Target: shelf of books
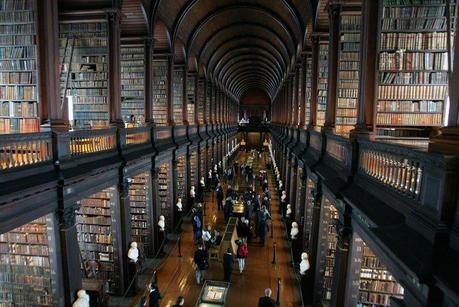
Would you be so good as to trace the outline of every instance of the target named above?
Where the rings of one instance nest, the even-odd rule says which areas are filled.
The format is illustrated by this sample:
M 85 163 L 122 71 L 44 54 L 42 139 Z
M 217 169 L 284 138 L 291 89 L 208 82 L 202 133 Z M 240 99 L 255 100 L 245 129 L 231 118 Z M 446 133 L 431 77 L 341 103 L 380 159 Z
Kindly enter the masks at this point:
M 183 67 L 181 67 L 173 70 L 173 120 L 176 125 L 183 125 L 183 118 L 184 88 L 184 71 Z
M 206 100 L 205 113 L 205 117 L 208 123 L 213 123 L 213 119 L 211 116 L 211 106 L 213 94 L 212 91 L 212 84 L 209 82 L 207 82 L 206 85 Z
M 320 127 L 324 126 L 327 105 L 328 93 L 328 53 L 329 45 L 328 41 L 320 41 L 319 48 L 319 62 L 317 84 L 318 82 L 317 105 L 317 111 L 316 115 L 317 117 L 317 121 L 316 125 Z
M 131 126 L 142 126 L 145 122 L 145 86 L 144 82 L 145 74 L 145 55 L 144 44 L 138 45 L 121 45 L 121 111 L 124 122 Z
M 186 182 L 186 157 L 185 155 L 181 155 L 177 158 L 176 163 L 176 198 L 180 198 L 182 199 L 184 203 L 187 195 Z
M 304 219 L 303 224 L 304 234 L 303 238 L 305 247 L 307 251 L 311 252 L 310 247 L 311 249 L 311 239 L 313 223 L 313 218 L 314 198 L 312 193 L 316 188 L 315 182 L 308 178 L 307 177 L 306 188 L 306 194 L 304 206 L 304 214 L 303 212 Z
M 51 217 L 44 216 L 8 232 L 0 235 L 0 306 L 55 306 L 56 298 L 55 276 L 54 270 L 55 264 L 52 259 L 52 254 L 55 249 L 51 247 L 53 235 L 52 232 L 53 226 Z
M 318 256 L 319 264 L 319 277 L 316 289 L 317 293 L 316 298 L 321 300 L 324 305 L 330 302 L 332 294 L 332 284 L 333 280 L 335 259 L 337 239 L 337 235 L 336 228 L 334 224 L 334 220 L 339 219 L 339 214 L 337 210 L 333 205 L 329 199 L 324 196 L 322 202 L 321 218 L 320 222 Z
M 206 149 L 205 145 L 201 144 L 199 156 L 200 170 L 201 177 L 207 178 L 206 163 Z M 200 177 L 199 180 L 201 179 Z
M 306 84 L 305 89 L 305 100 L 306 98 L 305 105 L 305 111 L 304 109 L 305 115 L 305 125 L 309 125 L 310 123 L 310 111 L 311 95 L 312 77 L 311 79 L 312 69 L 312 58 L 309 54 L 306 57 L 306 63 L 305 80 Z
M 158 199 L 159 203 L 160 215 L 163 215 L 165 217 L 166 227 L 166 232 L 172 224 L 172 217 L 173 219 L 172 210 L 171 187 L 171 176 L 172 178 L 171 169 L 171 162 L 165 162 L 160 165 L 159 169 L 158 178 Z
M 205 116 L 204 112 L 205 108 L 205 84 L 204 80 L 200 79 L 198 81 L 198 93 L 196 111 L 198 112 L 197 116 L 199 125 L 204 124 L 204 120 Z
M 152 230 L 152 223 L 151 218 L 152 214 L 151 209 L 152 211 L 151 177 L 150 172 L 143 172 L 133 177 L 129 187 L 129 197 L 131 220 L 131 226 L 132 240 L 138 243 L 140 247 L 145 253 L 148 256 L 153 253 Z
M 347 135 L 354 127 L 356 123 L 357 117 L 358 95 L 359 89 L 360 51 L 360 44 L 361 16 L 360 12 L 354 12 L 342 11 L 340 18 L 340 45 L 339 54 L 337 94 L 335 129 L 336 134 Z
M 189 187 L 193 186 L 197 187 L 198 181 L 198 159 L 197 154 L 198 154 L 196 150 L 193 150 L 190 155 L 190 171 L 189 169 L 190 176 L 190 180 Z
M 119 273 L 120 269 L 118 253 L 117 226 L 119 221 L 116 217 L 116 212 L 119 201 L 117 188 L 115 186 L 107 188 L 88 197 L 80 200 L 80 207 L 77 213 L 76 219 L 77 225 L 77 234 L 82 262 L 82 273 L 86 278 L 102 280 L 108 284 L 109 292 L 116 292 L 119 286 L 120 278 Z
M 195 110 L 196 100 L 195 95 L 196 79 L 193 75 L 189 75 L 187 78 L 187 122 L 191 124 L 195 124 Z
M 303 110 L 301 109 L 302 103 L 300 102 L 302 95 L 302 82 L 304 82 L 303 79 L 303 69 L 302 65 L 299 65 L 298 71 L 298 82 L 296 83 L 297 87 L 297 98 L 298 110 L 296 116 L 298 117 L 294 119 L 294 124 L 299 125 L 300 121 L 300 115 Z
M 167 126 L 168 122 L 168 100 L 167 93 L 168 75 L 169 59 L 153 59 L 152 94 L 153 98 L 152 107 L 153 112 L 152 117 L 156 125 L 161 126 Z
M 430 0 L 420 1 L 384 0 L 381 5 L 380 20 L 381 31 L 379 49 L 379 69 L 376 123 L 378 135 L 389 135 L 404 136 L 400 131 L 417 129 L 421 130 L 431 127 L 440 126 L 444 123 L 445 106 L 448 96 L 449 53 L 448 46 L 449 42 L 447 24 L 453 20 L 449 16 L 455 16 L 455 1 L 450 1 L 451 15 L 447 14 L 446 1 Z
M 61 69 L 61 99 L 68 104 L 69 119 L 71 124 L 74 128 L 107 128 L 109 123 L 108 84 L 108 31 L 106 22 L 101 22 L 73 23 L 61 22 L 59 25 L 60 57 Z
M 356 288 L 354 293 L 357 295 L 352 295 L 352 303 L 361 306 L 390 306 L 391 298 L 403 299 L 404 289 L 396 280 L 386 267 L 373 252 L 365 242 L 354 232 L 352 249 L 353 261 L 351 265 L 357 273 L 355 282 Z
M 37 66 L 37 37 L 36 2 L 33 0 L 11 0 L 9 1 L 0 1 L 0 98 L 0 133 L 19 133 L 36 132 L 40 130 Z

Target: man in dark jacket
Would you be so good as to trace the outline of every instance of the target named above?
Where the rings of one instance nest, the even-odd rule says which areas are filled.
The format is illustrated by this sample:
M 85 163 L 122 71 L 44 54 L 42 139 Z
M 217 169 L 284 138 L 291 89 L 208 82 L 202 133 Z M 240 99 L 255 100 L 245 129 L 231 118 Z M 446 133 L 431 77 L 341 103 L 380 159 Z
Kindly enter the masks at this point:
M 271 298 L 272 292 L 273 291 L 269 288 L 268 288 L 266 289 L 265 290 L 265 296 L 260 298 L 259 300 L 258 307 L 274 307 L 276 306 L 276 302 Z
M 231 276 L 233 265 L 233 255 L 230 248 L 229 247 L 223 257 L 223 261 L 224 277 L 224 281 L 229 282 L 231 281 Z
M 224 195 L 223 189 L 220 183 L 217 186 L 216 190 L 216 194 L 218 210 L 223 209 L 223 205 Z
M 156 283 L 154 283 L 154 282 L 150 284 L 149 289 L 149 307 L 159 307 L 159 301 L 162 297 Z
M 198 249 L 195 253 L 194 256 L 194 260 L 196 267 L 196 278 L 198 285 L 202 283 L 200 282 L 204 279 L 203 276 L 204 271 L 208 269 L 208 256 L 207 252 L 201 244 Z

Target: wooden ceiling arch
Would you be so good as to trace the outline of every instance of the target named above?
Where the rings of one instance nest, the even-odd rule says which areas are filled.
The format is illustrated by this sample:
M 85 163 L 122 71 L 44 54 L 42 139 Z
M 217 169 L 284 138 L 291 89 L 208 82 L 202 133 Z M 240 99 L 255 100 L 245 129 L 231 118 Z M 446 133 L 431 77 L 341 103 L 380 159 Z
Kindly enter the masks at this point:
M 259 88 L 272 98 L 279 92 L 279 88 L 297 62 L 297 58 L 308 46 L 310 36 L 318 16 L 311 8 L 323 9 L 323 3 L 329 0 L 280 0 L 276 1 L 254 0 L 158 0 L 151 6 L 156 8 L 155 17 L 162 21 L 170 34 L 170 38 L 173 54 L 178 39 L 185 43 L 184 62 L 189 64 L 189 71 L 196 71 L 199 75 L 218 84 L 221 89 L 237 99 L 251 86 Z
M 277 82 L 280 82 L 282 78 L 282 71 L 271 65 L 272 63 L 268 60 L 263 58 L 255 57 L 251 54 L 243 54 L 236 58 L 234 58 L 224 66 L 220 72 L 214 76 L 217 80 L 223 84 L 228 80 L 227 78 L 231 73 L 235 69 L 241 66 L 251 64 L 259 64 L 266 68 L 274 75 Z
M 286 70 L 289 64 L 285 62 L 283 58 L 274 54 L 269 52 L 269 50 L 257 45 L 251 45 L 243 46 L 241 45 L 225 52 L 218 60 L 218 62 L 211 63 L 209 62 L 207 69 L 212 72 L 212 76 L 217 74 L 213 72 L 217 72 L 221 70 L 228 62 L 237 57 L 243 54 L 247 54 L 255 56 L 262 58 L 267 58 L 272 61 L 271 65 L 276 67 L 282 71 Z
M 245 76 L 249 73 L 253 73 L 256 72 L 256 74 L 267 78 L 265 79 L 270 81 L 268 82 L 274 86 L 276 86 L 277 82 L 273 78 L 271 75 L 270 71 L 265 67 L 258 65 L 255 66 L 250 68 L 248 68 L 240 67 L 234 71 L 230 73 L 233 75 L 228 79 L 227 86 L 230 89 L 232 85 L 236 83 Z M 234 75 L 237 74 L 236 78 Z
M 243 68 L 248 70 L 253 69 L 256 67 L 260 67 L 269 74 L 270 79 L 272 80 L 274 84 L 278 84 L 281 78 L 273 69 L 267 62 L 260 59 L 256 59 L 252 58 L 253 59 L 248 59 L 240 62 L 234 63 L 232 69 L 228 69 L 218 80 L 220 84 L 229 84 L 233 78 L 237 78 L 239 77 L 238 73 L 240 73 L 240 69 Z M 251 65 L 253 67 L 244 67 L 247 65 Z
M 225 26 L 210 34 L 208 37 L 196 53 L 198 60 L 205 61 L 207 53 L 215 49 L 215 46 L 218 46 L 227 41 L 233 39 L 237 39 L 242 36 L 247 36 L 262 37 L 270 41 L 274 45 L 278 47 L 279 51 L 289 57 L 293 56 L 293 52 L 288 49 L 289 45 L 285 39 L 276 32 L 271 29 L 266 27 L 262 24 L 254 22 L 246 22 L 242 23 L 238 22 L 239 23 L 232 23 Z

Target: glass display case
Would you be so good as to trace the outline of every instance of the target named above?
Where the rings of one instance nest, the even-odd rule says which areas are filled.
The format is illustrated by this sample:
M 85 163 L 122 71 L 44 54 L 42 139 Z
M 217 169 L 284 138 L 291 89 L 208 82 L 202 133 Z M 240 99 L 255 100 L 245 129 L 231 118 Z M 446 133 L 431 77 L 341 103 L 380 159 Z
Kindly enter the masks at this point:
M 206 280 L 200 294 L 199 298 L 195 306 L 198 307 L 224 306 L 225 306 L 225 302 L 229 291 L 230 283 L 226 282 L 218 281 Z

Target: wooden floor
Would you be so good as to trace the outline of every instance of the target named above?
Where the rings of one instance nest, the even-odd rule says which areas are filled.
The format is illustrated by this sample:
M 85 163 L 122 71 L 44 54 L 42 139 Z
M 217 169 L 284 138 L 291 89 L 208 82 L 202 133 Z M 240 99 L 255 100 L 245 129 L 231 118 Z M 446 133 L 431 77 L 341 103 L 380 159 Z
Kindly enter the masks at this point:
M 264 248 L 256 241 L 249 245 L 249 255 L 246 261 L 246 268 L 242 275 L 239 272 L 237 262 L 234 264 L 230 290 L 226 306 L 236 306 L 240 307 L 251 306 L 257 306 L 259 297 L 263 295 L 264 289 L 270 287 L 273 291 L 273 298 L 276 299 L 278 278 L 281 280 L 280 295 L 281 306 L 301 306 L 299 294 L 292 270 L 290 252 L 286 240 L 284 227 L 277 210 L 279 203 L 272 174 L 270 172 L 270 189 L 273 196 L 272 203 L 273 224 L 274 232 L 271 240 L 271 232 L 267 235 Z M 183 225 L 181 251 L 182 257 L 178 257 L 178 247 L 174 249 L 164 264 L 158 271 L 158 284 L 163 297 L 161 306 L 172 306 L 180 294 L 185 297 L 185 306 L 195 306 L 202 286 L 196 285 L 195 272 L 193 262 L 193 255 L 196 248 L 192 239 L 192 225 L 188 223 Z M 206 209 L 204 219 L 204 225 L 210 224 L 213 229 L 224 229 L 225 225 L 222 211 L 217 211 L 214 193 L 207 193 L 206 198 Z M 223 268 L 221 262 L 210 261 L 210 267 L 205 275 L 205 279 L 218 280 L 223 280 Z M 256 171 L 264 167 L 264 160 L 255 158 L 254 167 Z M 273 256 L 273 242 L 276 242 L 276 265 L 272 264 Z M 241 153 L 239 159 L 245 161 L 247 154 Z

